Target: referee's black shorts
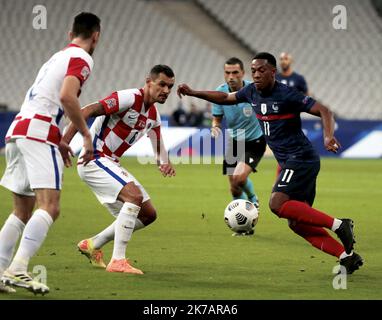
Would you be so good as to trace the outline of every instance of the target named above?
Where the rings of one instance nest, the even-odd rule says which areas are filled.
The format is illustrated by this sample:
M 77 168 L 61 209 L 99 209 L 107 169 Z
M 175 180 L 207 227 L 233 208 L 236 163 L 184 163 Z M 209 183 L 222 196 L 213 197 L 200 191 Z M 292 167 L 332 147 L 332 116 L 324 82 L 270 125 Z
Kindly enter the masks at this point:
M 266 149 L 266 145 L 265 138 L 262 136 L 256 139 L 248 141 L 238 141 L 230 137 L 228 138 L 227 147 L 224 158 L 223 163 L 223 175 L 232 175 L 238 162 L 244 162 L 251 167 L 253 172 L 256 172 L 256 168 L 259 162 L 263 156 Z

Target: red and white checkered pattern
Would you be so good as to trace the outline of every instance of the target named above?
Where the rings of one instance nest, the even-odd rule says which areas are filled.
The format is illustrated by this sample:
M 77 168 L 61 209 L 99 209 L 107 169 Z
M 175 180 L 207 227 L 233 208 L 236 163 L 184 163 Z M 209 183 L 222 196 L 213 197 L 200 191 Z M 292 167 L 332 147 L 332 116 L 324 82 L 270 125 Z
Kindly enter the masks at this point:
M 6 136 L 6 141 L 9 141 L 12 137 L 12 139 L 21 138 L 25 138 L 54 145 L 58 145 L 60 141 L 61 137 L 60 129 L 53 122 L 53 118 L 51 117 L 36 114 L 31 118 L 24 118 L 24 119 L 20 116 L 16 116 L 7 133 L 12 132 L 12 136 Z
M 150 130 L 154 130 L 159 140 L 160 134 L 160 126 L 161 122 L 159 113 L 155 105 L 151 105 L 147 107 L 144 106 L 143 97 L 143 89 L 128 89 L 115 92 L 100 101 L 106 111 L 106 115 L 96 118 L 90 130 L 93 137 L 95 148 L 95 157 L 102 156 L 106 156 L 116 161 L 122 156 L 125 151 L 129 148 Z
M 63 118 L 64 111 L 61 105 L 60 98 L 60 93 L 63 81 L 66 76 L 72 76 L 76 77 L 80 80 L 81 86 L 88 78 L 93 67 L 93 61 L 91 57 L 85 50 L 74 44 L 70 45 L 53 55 L 41 68 L 32 86 L 27 92 L 20 111 L 16 116 L 6 135 L 6 142 L 10 141 L 17 138 L 26 138 L 54 145 L 58 145 L 65 125 Z

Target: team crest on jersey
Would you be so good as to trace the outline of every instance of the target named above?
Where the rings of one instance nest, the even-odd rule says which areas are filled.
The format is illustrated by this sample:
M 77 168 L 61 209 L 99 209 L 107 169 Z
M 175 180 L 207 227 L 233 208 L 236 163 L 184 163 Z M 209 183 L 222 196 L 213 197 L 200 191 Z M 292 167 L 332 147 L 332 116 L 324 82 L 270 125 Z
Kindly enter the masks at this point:
M 247 107 L 249 106 L 245 107 L 241 110 L 243 110 L 243 114 L 247 117 L 248 117 L 252 116 L 253 112 L 252 107 Z
M 276 102 L 272 104 L 272 109 L 276 114 L 279 110 L 279 106 L 278 108 L 277 102 Z
M 111 99 L 106 99 L 104 100 L 108 108 L 111 109 L 117 105 L 117 102 L 115 98 L 109 98 Z
M 85 81 L 87 79 L 90 73 L 90 69 L 86 66 L 84 66 L 81 71 L 81 74 Z
M 262 103 L 261 106 L 261 111 L 263 115 L 264 113 L 264 116 L 267 112 L 267 104 L 266 103 Z
M 142 129 L 145 128 L 146 124 L 146 121 L 142 120 L 139 120 L 137 124 L 138 128 Z

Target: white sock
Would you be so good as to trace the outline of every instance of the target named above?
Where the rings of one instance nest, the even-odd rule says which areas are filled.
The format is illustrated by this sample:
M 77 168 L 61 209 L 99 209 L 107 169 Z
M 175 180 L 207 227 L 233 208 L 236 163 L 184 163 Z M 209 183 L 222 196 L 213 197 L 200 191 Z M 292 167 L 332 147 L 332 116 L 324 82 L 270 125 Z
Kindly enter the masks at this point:
M 120 212 L 116 220 L 115 229 L 115 238 L 112 259 L 125 259 L 125 255 L 127 244 L 130 239 L 133 232 L 138 214 L 140 210 L 140 207 L 136 205 L 131 203 L 125 202 L 122 207 Z
M 114 239 L 115 227 L 117 220 L 114 221 L 114 222 L 102 231 L 92 238 L 92 239 L 94 246 L 95 249 L 99 249 L 107 243 Z
M 52 218 L 47 211 L 41 209 L 37 209 L 32 216 L 26 225 L 20 243 L 19 247 L 13 260 L 9 268 L 13 272 L 26 272 L 29 262 L 30 258 L 33 257 L 40 247 L 45 239 L 49 229 L 53 222 Z
M 95 249 L 99 249 L 105 245 L 107 243 L 114 239 L 116 221 L 114 221 L 114 222 L 102 231 L 95 236 L 91 238 Z M 135 223 L 134 232 L 141 229 L 145 227 L 141 220 L 137 218 Z
M 17 216 L 12 213 L 8 218 L 4 224 L 0 232 L 0 277 L 4 271 L 9 265 L 11 261 L 12 256 L 14 252 L 14 249 L 24 229 L 25 225 Z
M 340 260 L 349 256 L 352 256 L 353 255 L 353 251 L 349 254 L 348 254 L 344 251 L 339 257 Z
M 134 232 L 144 228 L 145 226 L 141 220 L 137 218 L 135 223 Z
M 334 219 L 333 224 L 331 228 L 332 231 L 336 231 L 340 226 L 342 222 L 342 220 L 335 218 Z

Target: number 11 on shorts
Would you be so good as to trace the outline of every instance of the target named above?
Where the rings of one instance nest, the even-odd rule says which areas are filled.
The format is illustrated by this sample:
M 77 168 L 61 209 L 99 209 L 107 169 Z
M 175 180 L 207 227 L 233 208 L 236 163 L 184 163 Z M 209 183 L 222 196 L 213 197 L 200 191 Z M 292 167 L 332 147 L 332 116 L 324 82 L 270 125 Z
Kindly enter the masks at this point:
M 293 175 L 294 171 L 295 170 L 287 169 L 286 169 L 284 174 L 281 180 L 281 181 L 285 183 L 289 183 Z

